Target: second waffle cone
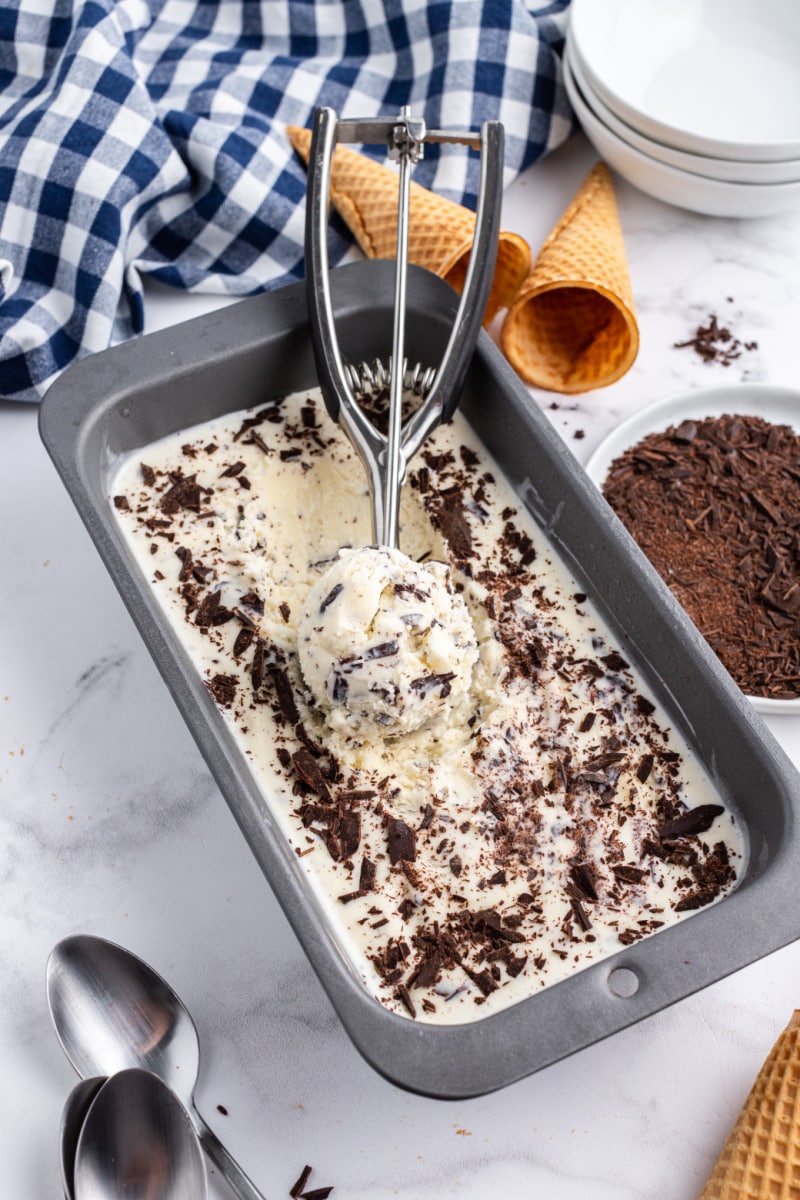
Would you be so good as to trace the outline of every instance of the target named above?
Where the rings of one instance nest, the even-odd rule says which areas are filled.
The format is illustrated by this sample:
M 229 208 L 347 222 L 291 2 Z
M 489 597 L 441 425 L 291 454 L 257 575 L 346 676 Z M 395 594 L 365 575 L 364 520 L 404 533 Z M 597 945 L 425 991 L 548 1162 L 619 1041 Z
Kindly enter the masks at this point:
M 579 393 L 610 384 L 622 376 L 632 364 L 638 351 L 639 339 L 626 256 L 610 173 L 604 163 L 595 164 L 579 191 L 543 245 L 531 273 L 503 322 L 500 341 L 507 358 L 527 383 L 563 393 Z
M 781 1034 L 761 1069 L 699 1199 L 704 1200 L 800 1200 L 800 1011 L 795 1011 L 789 1024 Z

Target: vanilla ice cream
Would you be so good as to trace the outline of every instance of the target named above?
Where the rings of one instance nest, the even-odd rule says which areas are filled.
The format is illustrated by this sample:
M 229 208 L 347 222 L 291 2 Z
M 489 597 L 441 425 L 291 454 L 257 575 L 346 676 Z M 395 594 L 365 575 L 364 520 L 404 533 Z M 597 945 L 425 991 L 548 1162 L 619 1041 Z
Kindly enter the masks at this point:
M 466 603 L 453 589 L 449 565 L 431 560 L 419 565 L 397 549 L 373 546 L 343 551 L 310 592 L 298 624 L 298 656 L 303 679 L 332 729 L 367 738 L 378 730 L 387 736 L 407 733 L 451 713 L 454 704 L 469 692 L 474 664 L 478 656 L 476 640 Z
M 482 1018 L 681 920 L 730 891 L 744 870 L 745 848 L 733 813 L 610 627 L 460 414 L 434 432 L 411 464 L 401 497 L 400 542 L 408 559 L 389 551 L 364 550 L 371 537 L 369 497 L 362 465 L 315 393 L 303 393 L 183 431 L 129 456 L 116 473 L 112 496 L 123 536 L 219 709 L 263 795 L 269 825 L 281 833 L 331 935 L 372 997 L 406 1018 L 443 1024 Z

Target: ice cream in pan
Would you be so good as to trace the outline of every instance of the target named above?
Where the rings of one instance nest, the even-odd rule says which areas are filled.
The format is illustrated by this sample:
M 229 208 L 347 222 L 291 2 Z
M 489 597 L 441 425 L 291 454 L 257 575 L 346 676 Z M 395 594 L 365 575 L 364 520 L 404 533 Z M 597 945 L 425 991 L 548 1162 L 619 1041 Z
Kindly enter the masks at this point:
M 401 733 L 375 720 L 354 730 L 317 699 L 301 668 L 300 638 L 304 609 L 328 599 L 313 590 L 333 564 L 348 572 L 372 534 L 362 465 L 317 395 L 302 393 L 186 431 L 139 451 L 122 464 L 113 484 L 118 520 L 136 558 L 223 714 L 353 970 L 381 1004 L 418 1021 L 461 1022 L 483 1017 L 694 913 L 734 887 L 744 859 L 740 833 L 725 802 L 587 597 L 460 414 L 434 432 L 411 467 L 399 510 L 402 546 L 421 574 L 427 562 L 445 563 L 429 573 L 466 606 L 476 642 L 467 686 L 445 687 L 438 659 L 420 676 L 437 707 L 418 728 Z M 408 591 L 391 618 L 430 610 Z M 319 615 L 332 616 L 344 590 Z M 381 627 L 376 645 L 392 640 Z
M 409 464 L 398 512 L 392 512 L 376 470 L 365 485 L 363 448 L 347 422 L 359 420 L 317 392 L 294 395 L 175 434 L 138 452 L 123 463 L 113 483 L 114 504 L 126 538 L 242 750 L 343 954 L 376 1001 L 409 1018 L 437 1023 L 470 1022 L 526 997 L 716 901 L 734 887 L 743 862 L 743 841 L 725 801 L 617 644 L 605 623 L 460 414 L 434 429 L 413 416 L 404 446 Z M 389 528 L 400 532 L 403 550 L 375 533 L 381 497 Z

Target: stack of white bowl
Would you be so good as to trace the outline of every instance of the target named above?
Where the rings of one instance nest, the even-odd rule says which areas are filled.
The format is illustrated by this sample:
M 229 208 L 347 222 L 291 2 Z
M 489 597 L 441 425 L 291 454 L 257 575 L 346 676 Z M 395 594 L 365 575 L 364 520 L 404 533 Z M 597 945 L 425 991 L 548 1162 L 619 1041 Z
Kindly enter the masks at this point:
M 645 192 L 680 207 L 715 216 L 758 217 L 800 208 L 800 0 L 572 0 L 564 60 L 565 86 L 577 117 L 599 154 L 623 177 Z

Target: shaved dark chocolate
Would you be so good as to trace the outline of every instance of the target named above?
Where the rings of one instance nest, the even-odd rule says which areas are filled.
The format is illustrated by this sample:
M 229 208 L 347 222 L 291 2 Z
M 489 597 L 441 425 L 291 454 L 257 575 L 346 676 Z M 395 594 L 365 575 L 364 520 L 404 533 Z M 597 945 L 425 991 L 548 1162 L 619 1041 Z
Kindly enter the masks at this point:
M 285 671 L 276 664 L 269 664 L 268 673 L 276 693 L 280 711 L 286 720 L 294 726 L 298 724 L 300 719 L 295 700 L 292 686 Z
M 782 699 L 800 695 L 800 598 L 796 515 L 800 507 L 800 436 L 790 426 L 772 424 L 755 415 L 725 414 L 689 422 L 647 436 L 612 463 L 604 489 L 606 498 L 743 691 L 751 695 Z
M 451 682 L 455 677 L 455 672 L 432 674 L 417 678 L 410 681 L 410 687 L 424 697 L 436 688 L 440 688 L 440 694 L 443 698 L 448 696 L 451 691 Z
M 376 877 L 376 866 L 365 854 L 362 858 L 359 877 L 359 891 L 366 892 L 372 891 L 375 885 Z
M 170 515 L 175 514 L 182 508 L 197 512 L 201 507 L 202 492 L 194 474 L 190 476 L 176 478 L 172 486 L 161 498 L 160 507 L 163 512 Z
M 265 648 L 263 641 L 259 639 L 256 642 L 251 669 L 251 681 L 253 689 L 256 693 L 261 688 L 264 678 Z
M 570 878 L 572 883 L 581 895 L 589 900 L 596 901 L 598 897 L 591 870 L 586 863 L 577 863 L 572 866 L 570 870 Z
M 255 635 L 252 628 L 245 626 L 239 632 L 234 643 L 233 652 L 234 657 L 239 658 L 244 654 L 252 643 Z
M 229 621 L 233 616 L 233 612 L 221 604 L 221 591 L 216 591 L 205 596 L 199 606 L 195 618 L 196 626 L 203 628 L 216 627 Z
M 340 595 L 344 588 L 343 583 L 337 583 L 326 596 L 320 604 L 319 607 L 319 612 L 323 613 L 336 599 Z
M 404 861 L 414 861 L 416 857 L 416 840 L 414 832 L 402 819 L 395 817 L 389 817 L 387 823 L 387 839 L 390 861 L 394 865 Z
M 224 707 L 230 707 L 235 699 L 237 687 L 237 677 L 232 675 L 216 674 L 207 683 L 207 687 L 216 701 Z
M 331 795 L 327 782 L 322 774 L 318 761 L 306 746 L 302 746 L 291 755 L 295 772 L 300 779 L 318 795 L 327 802 L 331 802 Z
M 613 865 L 612 869 L 616 878 L 621 881 L 634 884 L 640 883 L 646 873 L 643 869 L 631 865 L 623 864 Z
M 299 1177 L 288 1193 L 292 1200 L 298 1200 L 304 1190 L 307 1183 L 312 1173 L 312 1169 L 310 1165 L 305 1165 Z
M 709 804 L 697 806 L 659 826 L 658 835 L 662 841 L 699 834 L 707 831 L 711 826 L 716 818 L 725 811 L 721 805 Z
M 646 754 L 641 759 L 636 772 L 638 780 L 643 783 L 648 779 L 652 770 L 654 763 L 654 756 L 651 754 Z

